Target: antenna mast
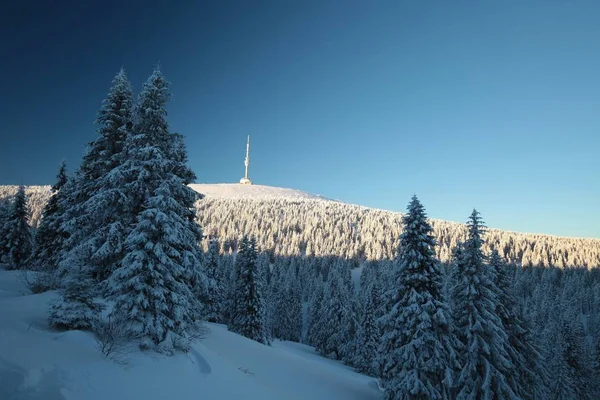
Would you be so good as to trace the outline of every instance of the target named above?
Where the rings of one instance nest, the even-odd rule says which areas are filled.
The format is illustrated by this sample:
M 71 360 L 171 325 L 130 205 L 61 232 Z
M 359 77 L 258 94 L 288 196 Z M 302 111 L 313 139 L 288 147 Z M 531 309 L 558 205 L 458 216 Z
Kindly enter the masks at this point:
M 246 155 L 244 163 L 245 167 L 245 177 L 240 180 L 240 184 L 242 184 L 251 185 L 252 183 L 248 176 L 249 160 L 250 141 L 250 137 L 249 134 L 247 138 Z

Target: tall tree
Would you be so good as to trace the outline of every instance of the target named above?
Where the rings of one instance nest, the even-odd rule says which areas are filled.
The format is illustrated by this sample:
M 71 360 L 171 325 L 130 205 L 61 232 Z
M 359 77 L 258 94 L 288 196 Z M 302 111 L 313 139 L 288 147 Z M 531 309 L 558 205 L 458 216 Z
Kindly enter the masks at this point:
M 509 268 L 502 260 L 497 250 L 493 248 L 489 263 L 494 272 L 496 286 L 498 290 L 498 303 L 497 312 L 508 336 L 509 346 L 509 355 L 512 363 L 515 367 L 506 378 L 517 395 L 524 399 L 534 399 L 536 391 L 536 387 L 547 382 L 545 376 L 540 353 L 534 344 L 527 323 L 524 319 L 514 294 L 509 273 Z
M 387 306 L 388 313 L 381 318 L 383 334 L 379 351 L 379 361 L 382 385 L 385 389 L 385 397 L 389 399 L 446 399 L 452 397 L 453 375 L 458 366 L 456 349 L 458 345 L 451 328 L 449 310 L 443 297 L 440 266 L 434 256 L 435 239 L 432 235 L 432 229 L 427 220 L 424 207 L 414 195 L 403 218 L 404 231 L 401 235 L 396 262 L 395 290 L 390 297 L 391 304 Z
M 32 248 L 32 238 L 31 229 L 29 225 L 29 209 L 24 186 L 20 186 L 11 207 L 9 218 L 5 225 L 5 232 L 6 236 L 4 246 L 5 248 L 2 260 L 6 265 L 8 269 L 20 269 L 24 268 L 31 254 Z
M 357 334 L 355 362 L 354 363 L 359 371 L 375 376 L 377 372 L 375 361 L 377 354 L 380 337 L 380 333 L 377 324 L 377 310 L 379 306 L 380 298 L 379 286 L 377 282 L 373 282 L 368 288 L 366 298 L 364 301 L 362 316 Z
M 483 238 L 485 227 L 478 212 L 474 209 L 467 223 L 468 237 L 457 254 L 459 257 L 456 262 L 457 281 L 453 289 L 453 311 L 458 337 L 462 343 L 461 360 L 462 367 L 457 379 L 457 399 L 517 399 L 518 395 L 511 386 L 508 378 L 512 375 L 515 368 L 510 359 L 510 345 L 507 333 L 497 312 L 499 308 L 498 289 L 495 283 L 495 273 L 486 263 L 486 258 L 482 252 Z
M 133 117 L 133 93 L 131 85 L 124 70 L 120 70 L 115 77 L 106 99 L 102 103 L 96 122 L 99 126 L 97 139 L 90 143 L 79 169 L 74 175 L 68 189 L 67 201 L 69 206 L 61 227 L 68 239 L 64 243 L 64 250 L 61 255 L 62 268 L 67 270 L 73 266 L 85 265 L 92 272 L 92 278 L 99 282 L 105 280 L 116 267 L 124 255 L 124 243 L 130 225 L 134 223 L 136 214 L 133 210 L 132 200 L 133 194 L 125 186 L 128 177 L 124 175 L 123 164 L 131 157 L 126 146 L 132 135 Z M 137 198 L 140 205 L 153 193 L 148 191 L 147 197 Z
M 214 236 L 210 241 L 207 255 L 206 255 L 204 267 L 206 272 L 207 282 L 207 294 L 204 302 L 205 318 L 210 322 L 216 322 L 220 323 L 224 321 L 222 309 L 226 298 L 226 285 L 224 273 L 220 267 L 219 258 L 219 240 Z
M 254 238 L 250 239 L 245 235 L 241 241 L 237 256 L 235 262 L 235 268 L 237 276 L 233 302 L 234 312 L 229 328 L 233 331 L 253 340 L 263 343 L 267 343 L 263 314 L 263 303 L 261 299 L 260 280 L 256 264 L 257 253 L 256 252 L 256 243 Z

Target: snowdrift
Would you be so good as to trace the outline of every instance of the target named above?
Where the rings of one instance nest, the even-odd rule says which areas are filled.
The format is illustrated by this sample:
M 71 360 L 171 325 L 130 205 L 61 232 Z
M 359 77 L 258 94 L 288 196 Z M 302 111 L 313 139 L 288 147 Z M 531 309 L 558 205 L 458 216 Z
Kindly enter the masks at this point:
M 223 325 L 207 324 L 210 331 L 205 339 L 195 344 L 190 352 L 169 357 L 154 353 L 142 353 L 133 349 L 119 364 L 101 355 L 92 333 L 79 331 L 60 332 L 49 329 L 46 323 L 48 304 L 57 294 L 53 292 L 31 295 L 20 280 L 20 271 L 0 271 L 0 399 L 23 400 L 37 399 L 50 400 L 63 400 L 198 399 L 258 399 L 262 400 L 303 399 L 379 399 L 380 395 L 374 379 L 357 373 L 338 362 L 322 358 L 310 347 L 296 343 L 277 341 L 270 348 L 230 332 Z

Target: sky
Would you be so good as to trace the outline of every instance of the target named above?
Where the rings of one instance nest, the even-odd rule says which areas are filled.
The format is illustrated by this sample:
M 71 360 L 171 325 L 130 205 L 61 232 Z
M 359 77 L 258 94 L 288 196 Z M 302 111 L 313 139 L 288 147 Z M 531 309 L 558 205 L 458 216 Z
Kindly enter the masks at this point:
M 0 184 L 53 184 L 60 161 L 65 159 L 72 172 L 78 166 L 86 144 L 96 138 L 94 119 L 115 75 L 123 66 L 137 91 L 158 63 L 172 86 L 168 120 L 172 130 L 185 135 L 191 165 L 201 183 L 233 183 L 242 178 L 246 136 L 251 135 L 250 178 L 257 184 L 294 188 L 351 203 L 402 212 L 415 193 L 433 218 L 464 222 L 475 206 L 490 227 L 516 231 L 600 238 L 600 1 L 433 1 L 314 1 L 84 1 L 60 1 L 8 2 L 0 15 Z

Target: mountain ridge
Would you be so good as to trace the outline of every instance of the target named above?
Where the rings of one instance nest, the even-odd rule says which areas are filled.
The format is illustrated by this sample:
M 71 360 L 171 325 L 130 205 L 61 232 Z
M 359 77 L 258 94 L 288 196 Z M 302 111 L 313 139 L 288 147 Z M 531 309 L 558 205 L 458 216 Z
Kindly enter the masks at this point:
M 189 185 L 205 197 L 197 203 L 198 221 L 207 236 L 217 235 L 227 250 L 236 248 L 237 241 L 242 234 L 256 235 L 261 250 L 284 256 L 336 256 L 361 260 L 376 260 L 394 257 L 401 231 L 401 219 L 402 213 L 346 203 L 293 189 L 259 185 L 232 184 L 195 184 Z M 600 239 L 568 237 L 536 233 L 527 233 L 489 228 L 486 238 L 486 251 L 496 248 L 507 261 L 522 265 L 537 265 L 565 267 L 600 267 Z M 451 259 L 452 249 L 467 236 L 465 225 L 459 222 L 430 219 L 438 244 L 436 254 L 441 261 L 446 262 Z M 26 192 L 29 197 L 32 216 L 30 221 L 34 227 L 39 223 L 44 206 L 50 195 L 50 186 L 28 186 Z M 13 195 L 19 186 L 0 186 L 0 199 Z

